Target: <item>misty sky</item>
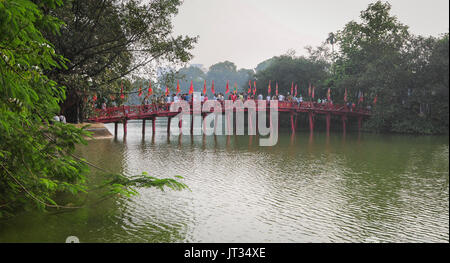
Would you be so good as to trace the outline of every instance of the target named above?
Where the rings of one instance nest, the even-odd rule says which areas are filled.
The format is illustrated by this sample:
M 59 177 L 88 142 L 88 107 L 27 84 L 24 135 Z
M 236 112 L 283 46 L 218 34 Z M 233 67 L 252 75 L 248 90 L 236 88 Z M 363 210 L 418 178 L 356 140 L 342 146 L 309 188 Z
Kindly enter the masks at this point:
M 234 62 L 240 68 L 255 68 L 258 63 L 273 56 L 285 54 L 288 49 L 294 49 L 297 55 L 306 54 L 304 47 L 308 45 L 318 46 L 326 39 L 329 32 L 334 32 L 343 28 L 346 23 L 352 20 L 359 20 L 360 11 L 366 9 L 369 3 L 376 2 L 368 0 L 316 0 L 312 1 L 294 0 L 185 0 L 174 20 L 174 28 L 175 34 L 200 35 L 199 40 L 193 51 L 194 57 L 190 64 L 203 64 L 206 68 L 215 63 L 227 60 Z M 436 36 L 449 30 L 449 0 L 390 0 L 392 7 L 391 13 L 397 16 L 400 21 L 409 26 L 412 33 L 427 36 Z

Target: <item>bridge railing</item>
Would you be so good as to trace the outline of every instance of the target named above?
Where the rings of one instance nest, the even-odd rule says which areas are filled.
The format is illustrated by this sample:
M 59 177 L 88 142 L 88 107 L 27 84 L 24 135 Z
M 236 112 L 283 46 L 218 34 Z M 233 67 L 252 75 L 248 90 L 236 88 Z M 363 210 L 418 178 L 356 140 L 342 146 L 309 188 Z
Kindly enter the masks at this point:
M 121 107 L 108 107 L 110 108 L 102 109 L 95 109 L 91 116 L 90 115 L 90 119 L 95 118 L 101 119 L 104 118 L 108 118 L 112 116 L 122 116 L 123 114 L 123 108 Z
M 89 120 L 99 120 L 111 118 L 132 117 L 136 117 L 161 113 L 165 113 L 169 112 L 171 103 L 167 103 L 163 104 L 157 104 L 135 105 L 111 107 L 104 109 L 95 109 Z M 278 102 L 278 109 L 287 111 L 294 110 L 305 110 L 324 111 L 346 113 L 353 113 L 369 115 L 370 111 L 363 108 L 350 108 L 345 105 L 339 104 L 326 103 L 308 102 L 308 101 L 299 103 L 286 101 Z M 226 110 L 224 101 L 219 101 L 223 109 Z M 266 108 L 270 108 L 270 103 L 266 101 L 263 102 L 266 103 Z M 255 101 L 255 106 L 258 107 L 258 101 Z M 190 106 L 192 110 L 192 102 L 190 102 Z

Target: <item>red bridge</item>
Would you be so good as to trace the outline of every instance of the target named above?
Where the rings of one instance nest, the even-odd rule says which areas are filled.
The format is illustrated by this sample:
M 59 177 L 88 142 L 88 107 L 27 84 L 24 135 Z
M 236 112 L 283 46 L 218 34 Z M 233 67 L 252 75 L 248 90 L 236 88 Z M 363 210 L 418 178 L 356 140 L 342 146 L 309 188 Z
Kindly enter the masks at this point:
M 327 134 L 329 134 L 330 129 L 331 115 L 337 115 L 341 117 L 343 130 L 344 134 L 346 131 L 346 121 L 350 118 L 356 118 L 358 121 L 358 130 L 360 130 L 363 119 L 371 115 L 369 110 L 358 108 L 349 108 L 344 105 L 326 103 L 304 102 L 300 103 L 292 102 L 278 102 L 278 113 L 290 114 L 291 130 L 295 134 L 298 114 L 304 113 L 308 115 L 310 132 L 312 133 L 314 129 L 314 116 L 318 114 L 325 115 L 326 121 L 326 126 Z M 154 104 L 126 106 L 112 107 L 104 109 L 95 109 L 94 113 L 87 120 L 91 122 L 108 123 L 115 123 L 115 137 L 117 134 L 118 123 L 123 123 L 124 127 L 124 136 L 127 132 L 127 120 L 143 120 L 142 133 L 145 134 L 145 120 L 151 120 L 153 133 L 155 132 L 155 122 L 157 117 L 168 117 L 167 133 L 170 133 L 170 124 L 172 118 L 181 112 L 181 108 L 178 112 L 173 112 L 169 111 L 171 103 L 165 104 Z M 203 118 L 214 112 L 212 106 L 210 112 L 200 112 Z M 233 112 L 240 111 L 248 112 L 248 108 L 233 108 Z M 184 114 L 193 115 L 192 101 L 189 105 L 189 111 Z M 264 110 L 269 111 L 270 107 L 269 102 L 263 101 L 266 105 Z M 225 113 L 224 101 L 219 101 L 222 107 L 222 114 Z M 258 104 L 259 102 L 255 100 L 255 111 L 260 111 Z M 192 135 L 193 123 L 191 120 L 191 133 Z M 181 127 L 181 119 L 178 127 Z

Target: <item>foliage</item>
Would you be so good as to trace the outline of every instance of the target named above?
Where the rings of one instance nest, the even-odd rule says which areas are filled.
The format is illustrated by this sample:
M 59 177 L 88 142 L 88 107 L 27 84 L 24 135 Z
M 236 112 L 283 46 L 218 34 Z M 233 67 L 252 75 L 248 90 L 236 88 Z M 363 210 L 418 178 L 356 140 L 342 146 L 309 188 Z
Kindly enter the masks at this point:
M 196 88 L 195 91 L 199 91 L 203 89 L 204 81 L 205 80 L 207 76 L 205 72 L 201 69 L 199 67 L 193 66 L 192 65 L 188 67 L 184 67 L 178 70 L 175 74 L 177 80 L 173 79 L 171 85 L 170 83 L 170 87 L 173 87 L 173 91 L 177 91 L 176 90 L 177 81 L 179 80 L 180 84 L 181 93 L 188 93 L 191 81 L 192 81 L 195 88 Z M 165 79 L 168 76 L 164 76 Z
M 211 87 L 212 82 L 214 79 L 215 92 L 225 94 L 227 80 L 229 83 L 230 92 L 234 89 L 234 85 L 236 82 L 239 92 L 247 90 L 248 82 L 249 80 L 254 78 L 254 69 L 237 69 L 237 66 L 233 62 L 227 61 L 223 61 L 210 66 L 208 70 L 205 72 L 200 68 L 198 66 L 192 65 L 188 67 L 184 67 L 180 69 L 173 75 L 169 73 L 161 76 L 160 82 L 164 82 L 164 78 L 171 77 L 168 84 L 172 92 L 176 91 L 177 80 L 180 80 L 180 85 L 181 93 L 188 93 L 192 79 L 195 91 L 202 92 L 205 79 L 207 83 L 207 95 L 212 98 Z
M 239 69 L 238 71 L 236 66 L 233 62 L 227 61 L 222 62 L 211 65 L 207 74 L 207 81 L 211 83 L 214 79 L 216 93 L 221 93 L 225 94 L 227 81 L 229 81 L 229 87 L 230 91 L 234 91 L 234 85 L 236 82 L 239 91 L 244 91 L 246 86 L 248 85 L 248 80 L 253 77 L 254 73 L 252 69 Z
M 56 53 L 53 45 L 43 36 L 42 31 L 58 33 L 63 22 L 52 16 L 50 11 L 63 3 L 59 0 L 33 1 L 15 1 L 1 0 L 0 5 L 0 120 L 0 217 L 13 214 L 23 209 L 57 207 L 62 207 L 55 202 L 54 197 L 56 193 L 65 192 L 75 194 L 86 191 L 86 174 L 88 170 L 85 160 L 79 160 L 72 155 L 77 143 L 85 143 L 84 136 L 90 135 L 84 130 L 58 122 L 51 124 L 52 117 L 59 112 L 59 105 L 65 98 L 65 88 L 47 77 L 46 72 L 50 72 L 55 68 L 62 70 L 67 68 L 66 59 Z M 137 177 L 126 184 L 161 187 L 165 185 L 180 190 L 183 186 L 169 179 L 154 179 L 150 182 L 148 177 L 143 177 L 141 182 Z
M 84 191 L 82 184 L 84 180 L 85 165 L 75 161 L 68 154 L 73 151 L 76 143 L 84 142 L 82 136 L 85 132 L 70 126 L 60 124 L 50 125 L 49 121 L 58 111 L 58 103 L 64 99 L 64 88 L 46 77 L 42 72 L 53 67 L 64 67 L 64 59 L 60 56 L 55 54 L 53 47 L 42 35 L 39 31 L 43 28 L 57 32 L 62 23 L 54 18 L 43 13 L 40 8 L 49 8 L 59 5 L 62 1 L 48 1 L 36 4 L 30 1 L 0 1 L 0 70 L 1 74 L 0 121 L 0 205 L 3 214 L 17 207 L 29 208 L 33 203 L 42 209 L 46 203 L 55 204 L 51 197 L 56 191 L 65 191 L 74 192 Z
M 390 3 L 378 1 L 369 5 L 360 15 L 360 22 L 351 21 L 341 30 L 329 33 L 323 44 L 317 47 L 306 47 L 309 56 L 296 57 L 292 51 L 284 55 L 272 57 L 258 64 L 255 70 L 237 69 L 234 63 L 227 61 L 214 64 L 206 73 L 195 67 L 183 68 L 179 72 L 187 77 L 182 84 L 182 92 L 187 92 L 192 79 L 196 90 L 203 86 L 203 80 L 207 80 L 209 90 L 211 80 L 215 81 L 216 92 L 224 92 L 226 81 L 230 79 L 230 89 L 236 79 L 241 91 L 246 91 L 249 79 L 256 79 L 258 94 L 267 94 L 267 87 L 270 80 L 273 94 L 277 82 L 282 95 L 290 92 L 292 82 L 298 85 L 298 93 L 305 96 L 309 83 L 315 86 L 316 97 L 324 98 L 330 87 L 332 100 L 336 103 L 344 103 L 344 94 L 347 89 L 347 102 L 355 103 L 359 107 L 371 107 L 373 115 L 365 124 L 366 130 L 377 132 L 390 132 L 420 134 L 433 134 L 448 133 L 449 125 L 449 33 L 436 37 L 424 37 L 411 34 L 407 26 L 403 24 L 394 16 L 390 14 L 391 7 Z M 358 100 L 362 94 L 362 101 Z
M 390 15 L 391 4 L 378 1 L 372 4 L 365 10 L 361 12 L 361 23 L 349 22 L 344 28 L 335 34 L 336 40 L 339 50 L 332 70 L 333 74 L 328 80 L 328 84 L 336 87 L 338 97 L 342 102 L 344 90 L 347 89 L 349 93 L 349 100 L 356 103 L 360 93 L 364 94 L 364 101 L 363 106 L 368 105 L 377 97 L 377 103 L 372 117 L 367 124 L 367 128 L 375 131 L 428 134 L 448 132 L 448 38 L 448 33 L 439 39 L 431 37 L 427 38 L 412 35 L 408 32 L 408 27 L 399 22 L 395 16 Z
M 259 63 L 258 64 L 256 68 L 255 67 L 255 72 L 258 73 L 261 71 L 266 69 L 271 63 L 275 58 L 275 57 L 268 59 L 263 61 Z
M 154 177 L 150 176 L 149 177 L 147 173 L 143 172 L 142 175 L 137 176 L 127 177 L 117 174 L 112 174 L 108 176 L 112 178 L 106 182 L 104 186 L 109 187 L 109 191 L 105 193 L 106 197 L 118 194 L 130 196 L 138 194 L 134 187 L 155 187 L 164 192 L 164 187 L 174 190 L 178 190 L 189 189 L 187 185 L 176 180 L 171 178 L 167 178 L 161 179 Z M 183 177 L 179 176 L 174 176 L 179 179 L 183 179 Z
M 257 94 L 267 94 L 268 84 L 271 80 L 271 95 L 275 94 L 276 83 L 278 83 L 279 89 L 279 93 L 284 94 L 290 93 L 292 82 L 298 85 L 298 95 L 302 95 L 305 96 L 309 83 L 318 88 L 325 87 L 326 83 L 323 81 L 328 78 L 327 68 L 329 67 L 328 63 L 324 61 L 311 59 L 303 57 L 299 57 L 283 55 L 281 56 L 272 58 L 269 66 L 268 66 L 263 70 L 259 71 L 256 75 L 257 83 Z M 318 96 L 322 94 L 317 94 Z
M 187 62 L 192 56 L 188 51 L 193 48 L 196 38 L 181 36 L 172 36 L 172 18 L 178 11 L 181 0 L 154 0 L 150 1 L 132 0 L 123 1 L 115 0 L 92 1 L 88 0 L 67 0 L 63 6 L 51 10 L 51 13 L 65 23 L 58 36 L 47 30 L 45 35 L 55 46 L 56 53 L 60 54 L 69 60 L 66 68 L 53 68 L 47 72 L 50 78 L 67 87 L 67 97 L 62 106 L 62 110 L 71 122 L 81 121 L 84 117 L 83 112 L 87 107 L 85 99 L 95 94 L 99 97 L 109 99 L 109 94 L 119 98 L 122 83 L 125 92 L 131 89 L 133 85 L 123 78 L 132 73 L 144 74 L 149 76 L 153 75 L 152 69 L 157 62 L 166 61 L 173 63 Z

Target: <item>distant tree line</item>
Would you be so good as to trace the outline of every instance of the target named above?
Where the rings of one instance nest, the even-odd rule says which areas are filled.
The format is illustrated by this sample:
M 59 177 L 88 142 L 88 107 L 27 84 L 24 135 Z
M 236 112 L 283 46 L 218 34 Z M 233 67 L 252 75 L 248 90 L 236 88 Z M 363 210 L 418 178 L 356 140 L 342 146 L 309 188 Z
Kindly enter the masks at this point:
M 154 94 L 163 94 L 167 86 L 173 94 L 179 80 L 182 94 L 188 92 L 191 80 L 196 91 L 202 91 L 205 79 L 207 84 L 207 95 L 212 97 L 211 86 L 213 79 L 216 92 L 224 93 L 227 80 L 232 91 L 236 84 L 240 92 L 246 92 L 249 80 L 256 83 L 258 93 L 265 94 L 270 80 L 274 91 L 277 82 L 281 93 L 290 92 L 292 83 L 298 84 L 298 93 L 305 96 L 310 82 L 315 88 L 315 95 L 323 98 L 330 87 L 334 102 L 343 103 L 344 91 L 348 92 L 348 101 L 357 103 L 362 95 L 361 105 L 372 105 L 373 116 L 365 125 L 366 129 L 378 132 L 391 132 L 425 134 L 448 133 L 448 33 L 435 37 L 424 37 L 411 34 L 407 26 L 398 21 L 396 17 L 390 14 L 391 4 L 379 1 L 371 4 L 360 14 L 360 22 L 350 21 L 340 30 L 330 33 L 321 46 L 308 48 L 307 56 L 297 56 L 291 51 L 261 62 L 255 69 L 238 68 L 232 61 L 217 62 L 206 70 L 192 64 L 173 71 L 173 65 L 181 65 L 193 58 L 189 52 L 197 38 L 181 36 L 172 37 L 171 17 L 177 13 L 178 0 L 154 0 L 151 5 L 142 5 L 141 1 L 133 0 L 123 2 L 112 0 L 99 1 L 77 0 L 68 0 L 61 6 L 47 11 L 65 23 L 58 34 L 53 34 L 51 29 L 44 30 L 44 36 L 54 44 L 56 53 L 64 55 L 66 67 L 53 68 L 46 71 L 49 78 L 66 87 L 66 99 L 60 102 L 62 112 L 72 122 L 83 121 L 92 106 L 99 108 L 104 101 L 109 105 L 142 103 L 151 80 Z M 156 72 L 162 61 L 169 61 L 168 71 Z M 143 92 L 143 96 L 138 96 L 139 87 Z M 125 94 L 125 99 L 120 98 L 121 93 Z
M 375 132 L 390 132 L 420 134 L 437 134 L 448 133 L 449 125 L 449 36 L 448 32 L 438 37 L 424 37 L 411 34 L 407 26 L 400 23 L 396 17 L 390 14 L 391 4 L 379 1 L 369 5 L 367 9 L 361 12 L 361 22 L 352 21 L 346 24 L 343 29 L 330 34 L 321 46 L 314 48 L 308 46 L 308 56 L 297 56 L 292 52 L 263 61 L 254 69 L 237 69 L 233 62 L 226 61 L 212 65 L 206 73 L 194 66 L 179 69 L 178 75 L 185 78 L 182 82 L 183 92 L 186 92 L 192 79 L 197 90 L 202 91 L 203 81 L 207 80 L 208 92 L 213 79 L 216 92 L 224 92 L 226 81 L 229 80 L 231 85 L 237 82 L 240 92 L 247 92 L 248 80 L 256 81 L 257 93 L 266 95 L 270 80 L 273 94 L 277 83 L 281 94 L 289 93 L 293 82 L 298 85 L 298 94 L 308 98 L 307 90 L 310 83 L 315 87 L 315 98 L 326 98 L 326 91 L 330 88 L 332 100 L 336 103 L 344 103 L 344 94 L 346 89 L 348 102 L 372 107 L 373 115 L 365 124 L 365 129 Z

